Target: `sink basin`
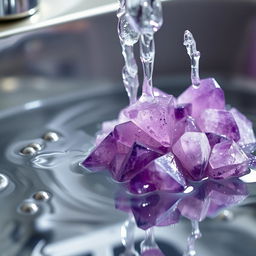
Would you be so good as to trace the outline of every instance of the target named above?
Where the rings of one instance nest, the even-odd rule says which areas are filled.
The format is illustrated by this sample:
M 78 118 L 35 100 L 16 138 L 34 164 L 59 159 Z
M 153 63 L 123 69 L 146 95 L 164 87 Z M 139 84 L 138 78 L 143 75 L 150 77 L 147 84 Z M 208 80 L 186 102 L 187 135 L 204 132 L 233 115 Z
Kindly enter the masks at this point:
M 0 251 L 9 256 L 45 255 L 50 256 L 75 256 L 79 255 L 108 256 L 119 255 L 123 249 L 120 240 L 120 227 L 127 216 L 123 213 L 116 210 L 113 199 L 116 190 L 109 182 L 105 174 L 82 174 L 75 165 L 86 156 L 84 152 L 93 145 L 93 137 L 102 121 L 114 119 L 120 109 L 128 103 L 121 81 L 121 71 L 123 64 L 121 50 L 116 32 L 116 19 L 114 11 L 95 15 L 79 20 L 2 39 L 0 67 L 0 172 L 7 176 L 10 181 L 8 188 L 0 193 L 0 201 L 3 206 L 0 212 Z M 191 29 L 197 41 L 198 48 L 201 52 L 201 77 L 215 77 L 225 90 L 227 102 L 243 112 L 256 124 L 256 58 L 254 46 L 256 42 L 256 1 L 207 1 L 165 1 L 163 5 L 165 24 L 156 37 L 156 59 L 154 85 L 176 96 L 190 84 L 189 60 L 182 44 L 184 29 Z M 255 207 L 256 184 L 249 184 L 250 197 L 241 205 L 230 209 L 231 219 L 222 214 L 213 219 L 208 219 L 201 224 L 203 236 L 196 244 L 198 255 L 210 256 L 218 254 L 220 256 L 254 256 L 256 234 L 255 227 Z M 189 222 L 183 219 L 177 226 L 156 229 L 156 236 L 161 247 L 167 256 L 181 256 L 191 229 Z M 48 191 L 51 197 L 48 203 L 38 202 L 38 211 L 34 214 L 22 214 L 19 209 L 23 202 L 34 202 L 33 195 L 39 190 Z M 44 156 L 31 163 L 31 158 L 19 153 L 27 145 L 34 142 L 42 144 L 43 148 L 40 153 Z M 47 142 L 41 138 L 47 131 L 53 131 L 60 135 L 60 140 L 55 143 Z M 144 235 L 142 230 L 136 229 L 136 242 L 141 241 Z M 53 157 L 51 153 L 57 150 L 58 154 Z

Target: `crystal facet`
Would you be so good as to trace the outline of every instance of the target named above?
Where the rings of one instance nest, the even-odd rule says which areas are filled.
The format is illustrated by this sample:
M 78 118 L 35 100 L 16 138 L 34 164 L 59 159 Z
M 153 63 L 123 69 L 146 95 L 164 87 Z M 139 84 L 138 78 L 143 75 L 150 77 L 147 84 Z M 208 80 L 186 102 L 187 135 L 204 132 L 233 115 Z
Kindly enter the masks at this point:
M 230 177 L 239 176 L 246 173 L 248 169 L 248 158 L 239 146 L 233 141 L 228 140 L 219 143 L 214 146 L 212 150 L 211 155 L 209 159 L 208 173 L 209 177 L 216 179 L 225 179 Z
M 252 122 L 249 120 L 241 113 L 236 109 L 234 108 L 233 107 L 230 111 L 234 118 L 238 127 L 240 135 L 240 140 L 239 138 L 238 144 L 242 146 L 249 144 L 255 143 L 256 141 L 252 126 Z
M 212 109 L 206 109 L 201 115 L 200 120 L 198 123 L 199 126 L 203 132 L 212 133 L 225 136 L 228 138 L 235 140 L 233 141 L 237 141 L 240 139 L 240 135 L 238 127 L 236 122 L 231 113 L 226 110 Z
M 130 181 L 129 188 L 130 192 L 137 194 L 142 194 L 158 190 L 165 191 L 176 192 L 183 192 L 185 185 L 185 179 L 179 171 L 175 162 L 174 156 L 169 154 L 163 156 L 158 158 L 153 162 L 149 165 L 141 172 Z
M 181 94 L 178 98 L 178 104 L 192 103 L 192 115 L 195 119 L 199 118 L 201 114 L 204 110 L 209 108 L 220 109 L 224 109 L 225 107 L 225 102 L 224 93 L 215 79 L 211 78 L 209 78 L 200 81 L 200 85 L 197 87 L 191 86 Z
M 172 95 L 168 97 L 155 97 L 155 99 L 151 101 L 141 99 L 135 104 L 129 107 L 125 111 L 125 115 L 133 121 L 133 122 L 150 136 L 163 145 L 167 147 L 170 146 L 172 139 L 172 133 L 171 133 L 174 124 L 173 120 L 174 110 L 174 99 Z
M 204 133 L 196 132 L 185 132 L 180 138 L 173 146 L 173 152 L 187 172 L 188 175 L 194 180 L 199 180 L 203 178 L 205 174 L 205 169 L 207 165 L 210 154 L 210 146 L 207 137 Z

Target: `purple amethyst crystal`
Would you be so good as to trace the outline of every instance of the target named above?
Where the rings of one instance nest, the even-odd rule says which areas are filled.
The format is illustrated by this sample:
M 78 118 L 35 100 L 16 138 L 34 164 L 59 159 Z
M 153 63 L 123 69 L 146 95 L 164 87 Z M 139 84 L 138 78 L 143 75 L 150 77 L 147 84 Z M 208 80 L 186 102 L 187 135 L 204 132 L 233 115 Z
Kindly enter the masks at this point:
M 201 197 L 197 195 L 195 196 L 186 197 L 179 202 L 178 208 L 182 216 L 183 216 L 191 220 L 202 221 L 207 215 L 210 204 L 210 198 L 205 197 Z
M 197 126 L 194 119 L 190 116 L 187 116 L 180 120 L 175 123 L 173 134 L 173 144 L 175 144 L 180 137 L 186 132 L 200 132 L 200 130 Z
M 225 102 L 224 93 L 215 79 L 211 78 L 201 80 L 199 87 L 191 86 L 178 97 L 178 104 L 192 103 L 192 115 L 195 119 L 199 118 L 201 114 L 204 110 L 209 108 L 220 109 L 224 109 L 225 107 Z
M 121 181 L 125 181 L 131 178 L 141 171 L 144 167 L 156 158 L 158 158 L 162 153 L 168 150 L 133 123 L 134 122 L 125 122 L 127 123 L 120 124 L 115 127 L 114 131 L 109 134 L 89 155 L 82 164 L 85 167 L 93 171 L 100 171 L 108 169 L 116 180 Z
M 129 188 L 130 192 L 137 194 L 142 194 L 158 190 L 164 191 L 168 191 L 177 193 L 183 191 L 186 184 L 185 179 L 179 171 L 175 162 L 174 156 L 170 153 L 158 158 L 132 179 L 129 184 Z
M 116 154 L 117 150 L 116 140 L 115 139 L 113 133 L 110 133 L 90 154 L 89 155 L 82 163 L 82 165 L 90 170 L 95 171 L 100 171 L 104 170 L 109 169 L 110 165 Z M 128 147 L 125 148 L 129 149 Z
M 227 179 L 225 178 L 240 176 L 246 173 L 248 170 L 249 159 L 240 147 L 233 141 L 228 140 L 219 143 L 214 146 L 212 150 L 211 155 L 209 159 L 208 172 L 209 177 L 216 179 Z
M 168 97 L 156 97 L 150 101 L 142 98 L 134 104 L 125 109 L 124 114 L 130 119 L 139 127 L 150 136 L 160 143 L 162 145 L 166 147 L 170 147 L 172 140 L 172 133 L 174 122 L 174 99 L 173 95 Z
M 129 122 L 123 123 L 116 126 L 114 130 L 114 136 L 116 140 L 129 147 L 132 147 L 135 142 L 139 144 L 144 146 L 161 153 L 165 153 L 167 150 L 167 148 L 163 147 L 160 143 L 153 138 L 132 122 L 131 121 Z
M 179 120 L 187 116 L 191 116 L 192 112 L 192 104 L 188 103 L 190 104 L 180 104 L 176 106 L 174 110 L 175 118 L 177 120 Z
M 223 141 L 229 140 L 225 137 L 214 133 L 206 133 L 207 138 L 208 138 L 209 143 L 211 147 L 211 148 L 215 145 Z
M 166 212 L 170 209 L 175 212 L 176 206 L 175 206 L 180 196 L 173 193 L 169 193 L 160 191 L 162 192 L 156 192 L 141 196 L 135 196 L 131 198 L 131 209 L 134 215 L 137 225 L 141 228 L 145 230 L 154 226 L 157 224 L 161 224 L 162 219 L 162 215 L 167 213 Z M 174 224 L 178 219 L 176 214 L 172 215 L 169 215 L 170 219 L 168 220 Z M 171 220 L 171 216 L 173 217 Z
M 240 135 L 238 127 L 236 122 L 233 116 L 230 112 L 226 110 L 212 109 L 206 109 L 202 114 L 198 123 L 199 126 L 203 132 L 209 133 L 213 133 L 224 136 L 235 141 L 237 141 L 240 139 Z
M 239 138 L 238 144 L 242 146 L 249 144 L 255 143 L 256 141 L 256 139 L 253 131 L 252 122 L 249 120 L 241 113 L 236 109 L 234 108 L 232 108 L 229 112 L 232 114 L 235 120 L 239 130 L 240 136 L 240 140 Z
M 206 196 L 210 198 L 211 199 L 211 203 L 207 214 L 209 216 L 214 216 L 221 210 L 225 208 L 230 206 L 235 205 L 243 201 L 248 195 L 247 187 L 246 184 L 241 181 L 237 179 L 233 180 L 227 180 L 222 181 L 222 183 L 211 181 L 206 184 L 205 189 Z
M 190 178 L 194 180 L 198 180 L 202 179 L 205 175 L 205 169 L 207 165 L 210 154 L 211 149 L 207 137 L 204 133 L 196 132 L 185 132 L 174 145 L 172 149 L 174 154 L 179 160 L 186 171 Z
M 143 168 L 149 164 L 152 161 L 160 156 L 160 154 L 145 147 L 135 143 L 132 148 L 130 154 L 127 154 L 121 166 L 120 165 L 116 165 L 116 163 L 112 166 L 111 165 L 110 171 L 115 180 L 122 182 L 127 181 L 128 181 L 143 170 Z M 115 168 L 116 166 L 118 167 L 119 168 Z
M 230 179 L 218 181 L 206 180 L 196 185 L 195 190 L 191 195 L 186 196 L 182 198 L 178 205 L 178 208 L 182 216 L 186 217 L 192 220 L 202 221 L 206 216 L 214 216 L 221 210 L 241 202 L 247 197 L 248 193 L 246 184 L 245 184 L 237 178 L 235 179 Z

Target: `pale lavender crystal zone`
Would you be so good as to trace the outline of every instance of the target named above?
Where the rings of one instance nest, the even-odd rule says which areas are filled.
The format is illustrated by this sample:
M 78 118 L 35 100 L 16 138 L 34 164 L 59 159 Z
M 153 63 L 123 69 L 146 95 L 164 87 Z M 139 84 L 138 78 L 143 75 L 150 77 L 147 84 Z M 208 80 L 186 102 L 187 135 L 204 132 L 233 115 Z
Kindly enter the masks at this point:
M 205 109 L 209 108 L 220 109 L 224 109 L 225 107 L 225 102 L 224 93 L 223 91 L 218 84 L 215 79 L 211 78 L 201 80 L 200 86 L 198 87 L 191 86 L 180 95 L 177 100 L 178 104 L 192 103 L 192 115 L 195 119 L 199 118 L 201 114 Z
M 212 203 L 216 206 L 222 207 L 234 205 L 242 201 L 247 197 L 248 193 L 246 184 L 245 184 L 239 180 L 233 180 L 235 181 L 231 181 L 220 183 L 214 182 L 210 182 L 205 186 L 205 190 L 206 196 L 210 198 Z M 212 215 L 214 214 L 213 209 L 208 209 L 208 214 Z
M 133 105 L 132 105 L 125 110 L 125 115 L 150 136 L 163 145 L 163 146 L 168 147 L 171 145 L 172 139 L 172 135 L 171 131 L 173 130 L 174 102 L 174 97 L 172 96 L 166 97 L 162 97 L 158 96 L 160 97 L 155 97 L 153 101 L 143 101 L 142 98 Z
M 190 178 L 194 180 L 198 180 L 202 179 L 205 175 L 205 169 L 207 165 L 211 149 L 207 137 L 204 133 L 196 132 L 185 132 L 174 145 L 172 149 L 174 154 L 179 160 L 186 171 Z
M 235 120 L 239 130 L 240 136 L 239 142 L 238 140 L 239 145 L 243 146 L 248 144 L 252 144 L 256 142 L 256 139 L 253 131 L 252 122 L 245 117 L 245 116 L 236 109 L 234 108 L 232 108 L 229 112 L 232 114 Z
M 231 177 L 236 177 L 245 174 L 248 170 L 249 159 L 238 145 L 233 141 L 228 140 L 217 144 L 213 147 L 211 155 L 209 160 L 208 171 L 208 176 L 215 179 L 225 179 Z
M 233 116 L 230 112 L 226 110 L 212 109 L 206 109 L 201 115 L 199 121 L 198 119 L 198 124 L 200 128 L 203 132 L 210 133 L 214 133 L 220 135 L 226 136 L 227 138 L 232 139 L 237 142 L 240 138 L 240 135 L 238 127 L 236 122 Z

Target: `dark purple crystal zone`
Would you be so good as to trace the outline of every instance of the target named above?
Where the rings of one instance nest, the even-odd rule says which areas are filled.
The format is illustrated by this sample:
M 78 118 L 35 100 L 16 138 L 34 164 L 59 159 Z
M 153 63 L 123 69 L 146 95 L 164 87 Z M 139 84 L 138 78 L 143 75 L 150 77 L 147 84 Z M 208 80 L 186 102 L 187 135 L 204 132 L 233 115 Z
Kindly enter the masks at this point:
M 177 98 L 158 90 L 154 89 L 155 99 L 142 97 L 134 104 L 120 111 L 119 119 L 113 122 L 113 127 L 104 124 L 98 140 L 99 144 L 92 150 L 82 164 L 86 168 L 92 171 L 99 171 L 108 170 L 115 180 L 122 183 L 128 192 L 139 196 L 132 199 L 132 204 L 127 209 L 127 204 L 123 205 L 123 210 L 131 209 L 139 226 L 145 229 L 153 225 L 167 225 L 179 220 L 180 214 L 189 218 L 199 220 L 228 204 L 219 200 L 213 200 L 213 196 L 217 197 L 217 193 L 229 195 L 215 190 L 209 192 L 212 183 L 207 182 L 207 190 L 203 184 L 192 197 L 188 197 L 184 192 L 186 188 L 195 182 L 206 180 L 215 180 L 219 186 L 223 186 L 221 182 L 235 177 L 239 177 L 247 173 L 250 166 L 255 166 L 255 158 L 252 154 L 252 150 L 255 146 L 256 141 L 251 122 L 237 110 L 233 108 L 228 111 L 225 107 L 224 93 L 216 81 L 212 78 L 203 80 L 198 88 L 191 86 Z M 176 195 L 182 195 L 179 199 Z M 108 127 L 106 131 L 103 127 Z M 122 208 L 120 203 L 118 208 Z
M 173 193 L 165 191 L 159 191 L 141 195 L 134 195 L 127 193 L 126 189 L 121 189 L 117 194 L 115 201 L 117 209 L 127 212 L 132 212 L 135 218 L 138 227 L 145 230 L 154 226 L 165 226 L 177 223 L 182 216 L 192 220 L 202 221 L 206 217 L 213 217 L 219 213 L 219 211 L 242 202 L 248 195 L 246 184 L 237 178 L 232 178 L 232 179 L 216 181 L 214 180 L 207 180 L 193 184 L 194 190 L 189 193 Z

